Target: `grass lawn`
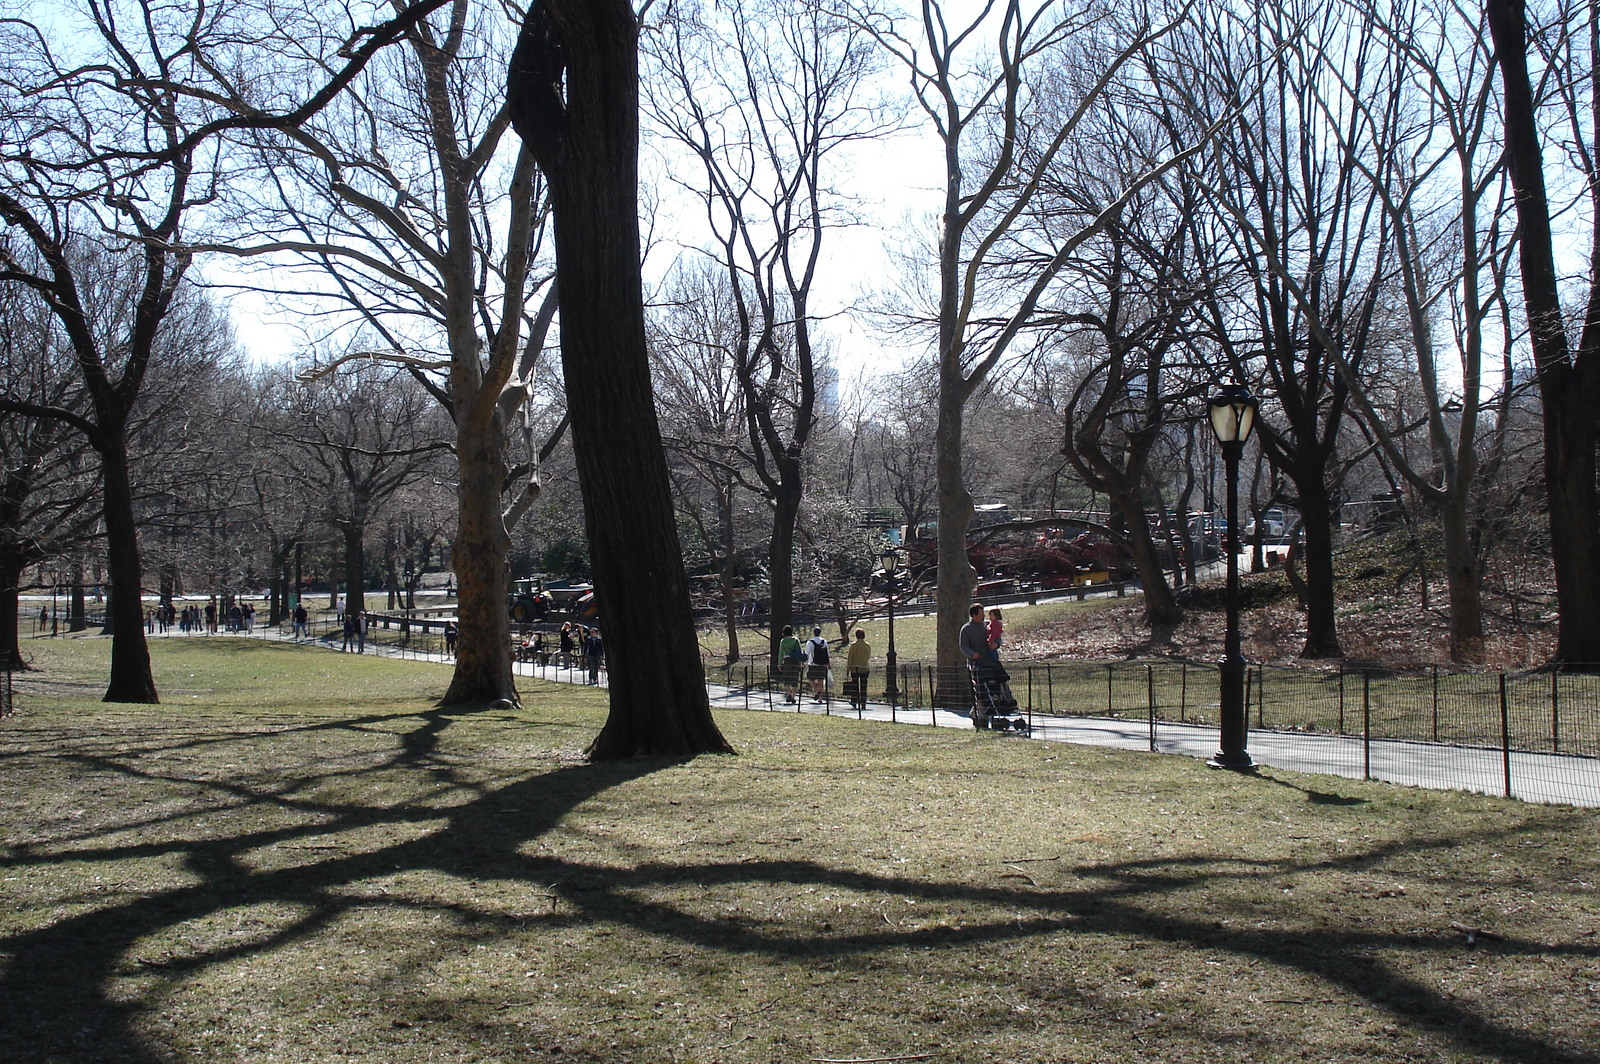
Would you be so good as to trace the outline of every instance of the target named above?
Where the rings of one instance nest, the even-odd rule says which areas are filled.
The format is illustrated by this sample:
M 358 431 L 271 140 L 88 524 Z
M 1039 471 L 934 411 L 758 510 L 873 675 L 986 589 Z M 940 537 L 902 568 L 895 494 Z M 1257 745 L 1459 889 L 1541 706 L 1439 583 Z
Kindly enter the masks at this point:
M 0 1059 L 22 1062 L 773 1062 L 921 1060 L 940 1062 L 1600 1061 L 1600 813 L 1266 770 L 1255 777 L 1209 771 L 1193 760 L 1010 740 L 992 734 L 755 712 L 720 717 L 739 756 L 587 765 L 579 753 L 603 721 L 601 692 L 527 683 L 525 711 L 445 712 L 432 707 L 448 677 L 441 667 L 225 638 L 152 642 L 163 706 L 103 705 L 105 639 L 28 640 L 42 671 L 19 679 L 20 714 L 0 723 Z

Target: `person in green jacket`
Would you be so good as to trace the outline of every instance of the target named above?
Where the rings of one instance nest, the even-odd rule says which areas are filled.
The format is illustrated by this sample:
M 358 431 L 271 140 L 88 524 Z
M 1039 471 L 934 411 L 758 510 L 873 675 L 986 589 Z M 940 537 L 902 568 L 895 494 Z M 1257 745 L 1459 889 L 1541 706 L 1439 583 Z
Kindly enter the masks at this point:
M 798 703 L 798 696 L 800 667 L 805 658 L 800 642 L 794 635 L 793 626 L 785 626 L 778 648 L 778 668 L 785 694 L 784 703 Z

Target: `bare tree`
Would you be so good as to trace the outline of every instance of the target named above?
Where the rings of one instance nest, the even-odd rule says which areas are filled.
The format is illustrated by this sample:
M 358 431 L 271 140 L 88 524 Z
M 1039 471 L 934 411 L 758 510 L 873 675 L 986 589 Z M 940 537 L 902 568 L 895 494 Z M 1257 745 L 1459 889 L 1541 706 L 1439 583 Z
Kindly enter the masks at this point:
M 1325 110 L 1321 105 L 1328 72 L 1315 56 L 1350 31 L 1339 8 L 1293 2 L 1241 21 L 1222 11 L 1197 23 L 1191 39 L 1192 64 L 1151 74 L 1163 78 L 1169 100 L 1182 101 L 1185 118 L 1172 118 L 1172 136 L 1180 141 L 1231 111 L 1235 116 L 1216 137 L 1198 181 L 1209 188 L 1204 218 L 1196 218 L 1193 245 L 1220 260 L 1212 272 L 1223 277 L 1230 264 L 1239 264 L 1235 288 L 1213 287 L 1202 305 L 1210 335 L 1220 350 L 1213 370 L 1224 379 L 1255 382 L 1264 404 L 1257 437 L 1275 469 L 1290 480 L 1304 538 L 1307 633 L 1305 657 L 1339 657 L 1333 575 L 1333 532 L 1344 463 L 1338 450 L 1352 405 L 1351 385 L 1386 353 L 1376 339 L 1379 305 L 1393 266 L 1394 229 L 1381 209 L 1379 194 L 1336 147 L 1367 131 L 1367 113 Z M 1344 62 L 1360 70 L 1374 52 L 1372 34 L 1356 34 Z
M 412 19 L 399 47 L 374 58 L 321 113 L 293 126 L 274 125 L 255 134 L 251 142 L 270 180 L 233 189 L 240 218 L 257 219 L 258 232 L 245 231 L 207 248 L 270 264 L 264 285 L 290 298 L 321 303 L 330 328 L 359 327 L 371 342 L 312 371 L 313 376 L 335 373 L 347 359 L 377 358 L 406 367 L 453 418 L 458 520 L 452 558 L 458 582 L 461 641 L 446 704 L 516 701 L 506 605 L 508 530 L 539 492 L 536 461 L 514 470 L 507 448 L 519 409 L 533 390 L 557 303 L 549 275 L 536 270 L 545 222 L 544 194 L 531 152 L 508 141 L 509 109 L 495 87 L 510 48 L 512 28 L 499 7 L 476 0 L 447 0 L 441 12 Z M 228 105 L 246 118 L 263 72 L 229 85 Z M 319 77 L 332 78 L 341 70 L 342 56 L 331 47 L 304 60 Z M 285 274 L 308 278 L 299 291 L 284 285 Z
M 27 669 L 20 642 L 18 599 L 26 569 L 59 558 L 94 544 L 101 514 L 94 456 L 81 434 L 63 419 L 14 413 L 0 419 L 0 668 Z M 7 381 L 7 393 L 20 401 L 45 408 L 80 409 L 82 384 L 71 355 L 43 304 L 17 285 L 0 286 L 0 379 Z
M 644 323 L 637 194 L 638 89 L 637 22 L 624 0 L 549 0 L 530 5 L 508 73 L 508 112 L 549 183 L 553 208 L 565 375 L 598 602 L 607 628 L 610 710 L 606 725 L 589 749 L 596 759 L 729 751 L 710 714 L 651 385 Z
M 812 294 L 828 228 L 842 224 L 842 199 L 830 183 L 843 150 L 888 128 L 865 91 L 878 56 L 865 32 L 816 4 L 795 5 L 771 0 L 736 0 L 731 4 L 672 2 L 647 37 L 648 51 L 662 75 L 649 81 L 648 105 L 655 122 L 698 160 L 704 180 L 686 183 L 701 203 L 715 246 L 709 253 L 728 278 L 737 333 L 730 348 L 733 372 L 742 389 L 750 468 L 772 504 L 772 525 L 768 548 L 770 625 L 768 655 L 775 658 L 782 627 L 793 619 L 795 531 L 805 493 L 806 455 L 817 428 L 820 360 L 814 339 Z
M 747 481 L 752 479 L 746 447 L 744 399 L 733 364 L 733 350 L 739 341 L 738 315 L 731 309 L 733 295 L 724 273 L 712 266 L 681 269 L 668 284 L 665 303 L 652 322 L 652 356 L 656 371 L 658 409 L 671 462 L 670 471 L 681 518 L 718 581 L 729 665 L 740 659 L 739 633 L 741 598 L 748 588 L 741 579 L 744 556 L 751 552 L 749 522 L 742 520 L 744 508 L 764 502 Z
M 990 0 L 971 22 L 952 28 L 937 0 L 923 0 L 916 38 L 905 36 L 896 22 L 868 14 L 857 15 L 909 74 L 915 99 L 940 138 L 945 161 L 944 198 L 936 273 L 937 305 L 927 323 L 936 335 L 939 390 L 935 442 L 938 483 L 939 560 L 937 658 L 947 689 L 940 697 L 965 702 L 967 685 L 950 667 L 962 665 L 957 639 L 976 580 L 967 556 L 967 531 L 975 504 L 962 470 L 966 404 L 1035 324 L 1040 302 L 1078 247 L 1117 214 L 1125 200 L 1204 144 L 1205 136 L 1135 179 L 1090 222 L 1039 249 L 1023 264 L 1012 259 L 1003 241 L 1034 204 L 1044 177 L 1052 171 L 1092 105 L 1132 60 L 1184 18 L 1184 9 L 1163 20 L 1145 3 L 1116 19 L 1100 7 L 1077 10 L 1049 3 L 1026 9 L 1020 0 Z M 1038 71 L 1050 63 L 1083 70 L 1076 110 L 1042 128 L 1029 120 Z M 990 52 L 973 55 L 984 32 L 994 33 Z
M 1544 467 L 1560 622 L 1554 667 L 1591 670 L 1600 667 L 1600 560 L 1594 548 L 1600 537 L 1600 499 L 1596 486 L 1596 446 L 1600 425 L 1600 285 L 1600 198 L 1594 133 L 1600 120 L 1600 100 L 1591 95 L 1599 62 L 1595 54 L 1596 14 L 1593 4 L 1557 5 L 1549 27 L 1530 26 L 1527 9 L 1520 0 L 1486 0 L 1484 7 L 1502 82 L 1507 166 L 1513 183 L 1520 236 L 1519 261 L 1529 339 L 1537 370 L 1544 426 Z M 1539 130 L 1546 107 L 1563 117 L 1566 162 L 1579 178 L 1580 215 L 1587 218 L 1588 263 L 1578 290 L 1584 304 L 1575 344 L 1569 335 L 1552 235 L 1553 221 L 1568 205 L 1550 201 Z M 1537 96 L 1529 61 L 1531 51 L 1554 77 L 1540 77 L 1539 83 L 1551 96 Z
M 286 400 L 294 422 L 273 431 L 274 442 L 296 454 L 292 464 L 303 468 L 302 484 L 320 496 L 314 504 L 343 539 L 346 600 L 354 610 L 365 603 L 366 549 L 370 534 L 393 505 L 394 498 L 413 481 L 433 472 L 441 453 L 448 450 L 447 434 L 429 415 L 437 411 L 432 400 L 414 380 L 392 366 L 370 362 L 312 382 L 296 383 Z

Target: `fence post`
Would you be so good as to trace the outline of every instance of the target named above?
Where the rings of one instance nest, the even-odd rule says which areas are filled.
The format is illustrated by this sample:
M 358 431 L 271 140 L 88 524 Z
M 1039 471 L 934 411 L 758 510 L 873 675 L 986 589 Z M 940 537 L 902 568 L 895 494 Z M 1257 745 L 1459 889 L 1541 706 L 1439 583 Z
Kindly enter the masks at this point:
M 1106 667 L 1106 681 L 1107 697 L 1106 710 L 1108 716 L 1114 711 L 1113 676 L 1113 666 L 1108 663 Z
M 1346 734 L 1345 713 L 1345 682 L 1346 672 L 1344 664 L 1340 663 L 1338 675 L 1338 734 Z
M 1156 715 L 1155 692 L 1152 664 L 1146 664 L 1148 718 L 1149 722 L 1149 748 L 1151 752 L 1156 752 L 1157 747 L 1156 736 Z
M 1499 689 L 1502 749 L 1502 762 L 1504 782 L 1504 795 L 1507 799 L 1512 797 L 1508 698 L 1505 672 L 1499 673 Z
M 1264 678 L 1264 664 L 1258 664 L 1256 668 L 1256 683 L 1257 727 L 1265 729 L 1264 714 L 1265 683 Z M 1248 705 L 1248 692 L 1246 705 Z
M 1439 733 L 1439 672 L 1437 664 L 1431 667 L 1432 673 L 1432 740 L 1438 743 Z
M 1048 706 L 1047 711 L 1052 714 L 1056 713 L 1053 697 L 1053 665 L 1046 663 L 1047 699 Z
M 1551 670 L 1551 711 L 1553 752 L 1560 753 L 1559 725 L 1559 671 Z
M 1180 722 L 1186 722 L 1187 686 L 1187 661 L 1180 664 Z
M 1362 696 L 1363 710 L 1363 778 L 1367 780 L 1372 779 L 1370 769 L 1371 738 L 1370 687 L 1370 672 L 1363 670 L 1363 692 Z
M 930 683 L 929 687 L 930 695 L 929 704 L 931 725 L 937 726 L 937 678 L 936 666 L 927 666 L 927 672 Z

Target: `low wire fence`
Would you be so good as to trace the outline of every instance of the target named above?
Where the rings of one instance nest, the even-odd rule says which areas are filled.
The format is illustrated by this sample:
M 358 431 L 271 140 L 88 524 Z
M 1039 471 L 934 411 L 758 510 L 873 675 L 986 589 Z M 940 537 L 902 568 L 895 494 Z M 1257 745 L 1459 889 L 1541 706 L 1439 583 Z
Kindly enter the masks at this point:
M 1251 727 L 1265 730 L 1317 733 L 1439 743 L 1508 746 L 1517 751 L 1600 756 L 1600 673 L 1544 672 L 1539 673 L 1414 671 L 1344 668 L 1329 671 L 1255 665 L 1246 674 L 1246 709 Z M 1132 718 L 1210 726 L 1217 724 L 1219 681 L 1215 664 L 1163 661 L 1008 663 L 1011 691 L 1023 711 L 1045 715 Z M 944 677 L 934 665 L 909 661 L 896 668 L 898 703 L 905 708 L 970 705 L 970 686 L 965 669 L 953 669 Z M 727 685 L 768 691 L 782 686 L 782 672 L 757 663 L 707 664 L 707 679 Z M 880 669 L 869 680 L 872 700 L 880 702 L 889 684 Z
M 1403 671 L 1353 668 L 1323 670 L 1255 665 L 1248 668 L 1245 695 L 1248 724 L 1253 731 L 1271 734 L 1327 771 L 1371 778 L 1402 779 L 1547 800 L 1569 800 L 1572 780 L 1600 798 L 1600 673 Z M 1153 751 L 1182 728 L 1217 728 L 1220 684 L 1215 664 L 1163 661 L 1007 663 L 1012 694 L 1037 735 L 1054 737 L 1050 718 L 1093 718 L 1118 735 L 1139 734 Z M 924 662 L 906 662 L 896 667 L 892 719 L 913 723 L 938 723 L 940 712 L 964 712 L 972 701 L 966 669 L 941 670 Z M 786 674 L 757 663 L 707 664 L 707 678 L 781 707 Z M 870 700 L 882 704 L 889 684 L 881 670 L 869 679 Z M 835 689 L 821 711 L 855 713 Z

